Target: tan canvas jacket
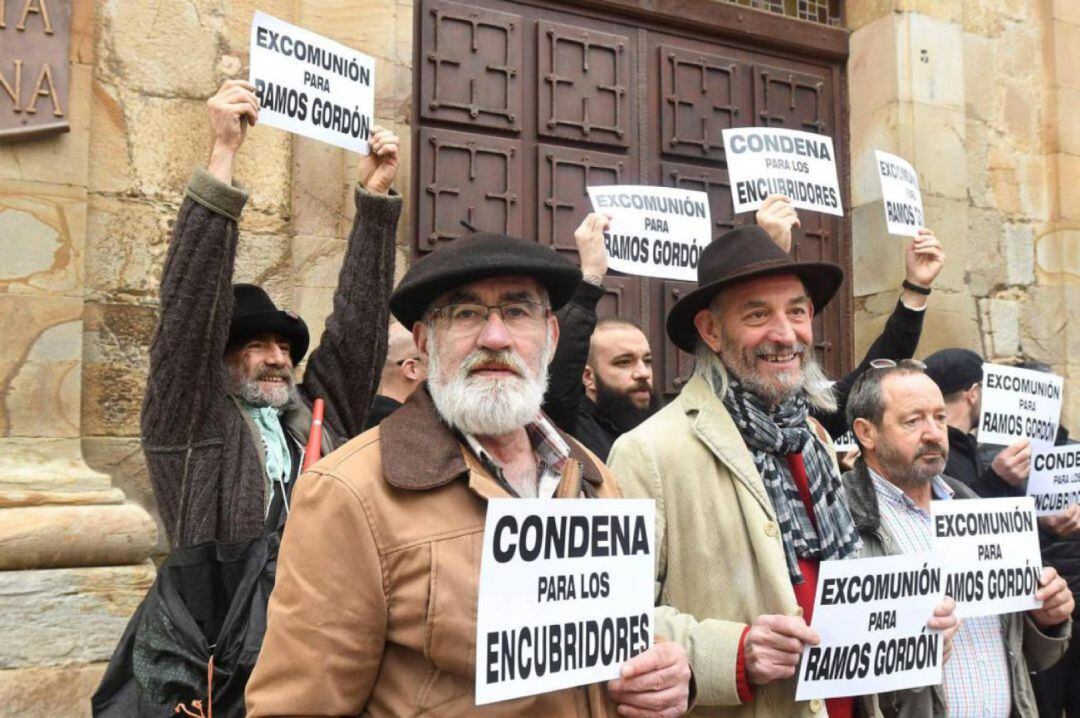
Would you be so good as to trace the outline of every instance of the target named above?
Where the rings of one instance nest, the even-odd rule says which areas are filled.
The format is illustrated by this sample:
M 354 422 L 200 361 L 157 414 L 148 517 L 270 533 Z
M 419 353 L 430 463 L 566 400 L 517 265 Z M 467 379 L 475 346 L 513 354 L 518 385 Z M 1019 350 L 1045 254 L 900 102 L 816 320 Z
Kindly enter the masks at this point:
M 689 715 L 738 718 L 789 717 L 795 716 L 820 718 L 827 714 L 822 701 L 794 702 L 795 678 L 755 687 L 754 700 L 742 705 L 735 686 L 738 645 L 743 629 L 763 614 L 801 615 L 786 567 L 779 527 L 767 491 L 735 424 L 705 379 L 695 374 L 676 400 L 614 444 L 608 463 L 627 496 L 656 499 L 657 527 L 656 634 L 680 642 L 687 650 L 697 686 L 696 706 Z M 861 716 L 878 716 L 876 701 L 871 696 L 857 701 Z
M 249 718 L 276 716 L 512 716 L 610 718 L 616 711 L 601 684 L 479 707 L 474 705 L 476 607 L 482 536 L 487 498 L 510 496 L 436 416 L 429 394 L 422 388 L 397 412 L 316 464 L 297 484 L 280 554 L 277 583 L 270 602 L 267 635 L 246 693 Z M 572 455 L 555 496 L 619 497 L 618 488 L 600 461 L 566 436 Z

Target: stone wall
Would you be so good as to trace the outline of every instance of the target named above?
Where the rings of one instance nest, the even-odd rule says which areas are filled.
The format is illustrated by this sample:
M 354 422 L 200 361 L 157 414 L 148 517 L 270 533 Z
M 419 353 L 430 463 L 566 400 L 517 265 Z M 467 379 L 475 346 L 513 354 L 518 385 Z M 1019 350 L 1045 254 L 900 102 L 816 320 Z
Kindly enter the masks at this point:
M 205 162 L 211 143 L 205 101 L 227 79 L 247 76 L 250 21 L 255 8 L 362 50 L 376 58 L 376 121 L 397 131 L 405 141 L 397 187 L 404 195 L 409 173 L 408 118 L 411 99 L 412 2 L 331 2 L 182 0 L 157 4 L 102 0 L 95 7 L 93 99 L 89 120 L 90 173 L 87 225 L 87 293 L 84 341 L 83 448 L 89 464 L 112 475 L 115 484 L 156 513 L 138 442 L 138 418 L 147 368 L 147 351 L 156 321 L 158 283 L 172 225 L 192 168 Z M 258 283 L 267 289 L 276 302 L 300 313 L 318 337 L 329 309 L 352 216 L 351 181 L 356 175 L 356 157 L 339 149 L 258 125 L 251 129 L 239 157 L 235 179 L 252 193 L 241 220 L 236 280 Z M 399 273 L 408 261 L 403 249 L 398 256 Z M 159 553 L 167 549 L 163 531 L 159 533 Z
M 1077 328 L 1068 319 L 1080 309 L 1080 295 L 1071 289 L 1080 276 L 1076 262 L 1079 164 L 1080 120 L 1076 119 L 1080 28 L 1080 6 L 1069 0 L 853 0 L 847 3 L 852 53 L 849 65 L 857 353 L 861 353 L 877 335 L 892 307 L 902 272 L 902 240 L 886 236 L 871 150 L 881 148 L 907 157 L 920 173 L 928 224 L 939 234 L 948 256 L 947 266 L 936 285 L 918 355 L 923 356 L 946 346 L 967 346 L 996 361 L 1039 359 L 1070 378 L 1080 378 L 1075 358 Z M 1080 393 L 1067 384 L 1064 424 L 1080 421 Z
M 4 340 L 0 354 L 0 546 L 35 504 L 92 505 L 149 541 L 123 495 L 156 513 L 138 442 L 138 419 L 164 253 L 186 180 L 210 149 L 205 101 L 225 79 L 247 75 L 249 22 L 255 7 L 376 56 L 376 119 L 402 136 L 402 166 L 396 186 L 407 199 L 399 240 L 398 274 L 406 268 L 410 205 L 413 0 L 173 0 L 163 3 L 74 0 L 70 134 L 0 147 L 0 311 Z M 1000 360 L 1039 358 L 1074 380 L 1080 379 L 1080 329 L 1068 320 L 1080 308 L 1080 5 L 1073 0 L 847 0 L 847 15 L 852 34 L 849 70 L 857 353 L 875 337 L 892 307 L 902 275 L 902 240 L 886 237 L 871 149 L 880 148 L 906 156 L 920 172 L 929 223 L 943 240 L 950 259 L 932 297 L 920 356 L 947 345 L 967 345 Z M 317 337 L 328 311 L 353 211 L 350 198 L 357 158 L 343 151 L 264 127 L 254 127 L 241 154 L 236 178 L 253 193 L 242 218 L 237 280 L 264 284 L 278 303 L 300 311 Z M 86 702 L 120 629 L 152 576 L 152 566 L 100 567 L 0 573 L 0 715 L 87 715 Z M 89 514 L 49 508 L 57 526 L 74 533 Z M 27 654 L 11 635 L 40 634 L 43 651 Z M 1080 421 L 1080 391 L 1068 389 L 1066 423 Z M 26 555 L 43 556 L 50 546 L 31 531 Z M 157 554 L 165 551 L 164 533 L 158 532 Z

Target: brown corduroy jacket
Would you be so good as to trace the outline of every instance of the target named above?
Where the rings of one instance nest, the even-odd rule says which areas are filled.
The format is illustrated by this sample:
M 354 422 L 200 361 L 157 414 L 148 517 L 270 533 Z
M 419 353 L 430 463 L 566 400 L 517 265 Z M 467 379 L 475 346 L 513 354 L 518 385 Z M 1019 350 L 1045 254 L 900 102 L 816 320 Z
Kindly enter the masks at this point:
M 279 557 L 277 583 L 270 601 L 266 639 L 246 692 L 248 718 L 291 716 L 458 717 L 615 718 L 615 707 L 600 683 L 477 707 L 474 701 L 476 612 L 482 539 L 487 500 L 511 496 L 439 419 L 426 388 L 420 388 L 399 410 L 312 467 L 298 482 Z M 555 497 L 620 497 L 617 486 L 604 466 L 574 440 L 563 435 L 572 451 Z
M 156 499 L 171 545 L 187 545 L 210 539 L 233 541 L 259 535 L 263 531 L 267 484 L 263 446 L 257 430 L 227 391 L 224 358 L 232 311 L 232 277 L 238 241 L 237 221 L 248 196 L 242 189 L 224 184 L 200 168 L 187 187 L 165 263 L 160 292 L 161 317 L 150 350 L 150 368 L 141 417 L 141 438 Z M 304 404 L 280 417 L 290 439 L 304 445 L 310 428 L 312 399 L 320 396 L 326 403 L 323 452 L 360 432 L 378 384 L 386 351 L 389 296 L 394 272 L 394 237 L 402 203 L 400 196 L 369 193 L 356 186 L 356 213 L 330 315 L 318 347 L 309 355 L 300 392 Z

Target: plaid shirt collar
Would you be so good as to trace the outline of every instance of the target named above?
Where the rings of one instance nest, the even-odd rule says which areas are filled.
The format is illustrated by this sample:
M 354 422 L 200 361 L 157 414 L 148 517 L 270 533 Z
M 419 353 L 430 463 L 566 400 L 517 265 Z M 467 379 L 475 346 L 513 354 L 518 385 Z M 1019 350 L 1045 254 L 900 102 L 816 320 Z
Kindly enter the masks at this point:
M 538 467 L 537 485 L 540 489 L 539 496 L 545 497 L 543 491 L 545 486 L 550 485 L 552 481 L 557 485 L 570 454 L 569 446 L 546 417 L 542 413 L 537 415 L 536 419 L 524 427 L 537 459 Z M 463 432 L 462 434 L 471 451 L 484 463 L 485 467 L 506 484 L 500 464 L 481 445 L 475 436 Z

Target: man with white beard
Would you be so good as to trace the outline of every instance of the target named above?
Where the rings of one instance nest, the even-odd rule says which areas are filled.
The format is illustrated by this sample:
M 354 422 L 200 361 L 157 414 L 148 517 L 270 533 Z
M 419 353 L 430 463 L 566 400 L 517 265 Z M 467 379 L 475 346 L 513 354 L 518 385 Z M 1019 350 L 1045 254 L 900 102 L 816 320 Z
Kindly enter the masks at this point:
M 663 641 L 625 663 L 618 680 L 481 706 L 475 706 L 476 615 L 482 538 L 487 500 L 494 498 L 609 498 L 621 495 L 614 479 L 596 457 L 553 426 L 540 409 L 547 384 L 547 366 L 559 334 L 553 311 L 567 303 L 581 277 L 580 270 L 546 247 L 502 235 L 475 235 L 445 246 L 413 264 L 390 299 L 395 318 L 412 331 L 419 351 L 427 359 L 428 379 L 400 409 L 314 466 L 298 481 L 279 559 L 277 582 L 270 603 L 267 635 L 246 694 L 249 717 L 370 715 L 511 716 L 565 716 L 599 718 L 617 715 L 674 717 L 687 710 L 691 672 L 682 646 Z

